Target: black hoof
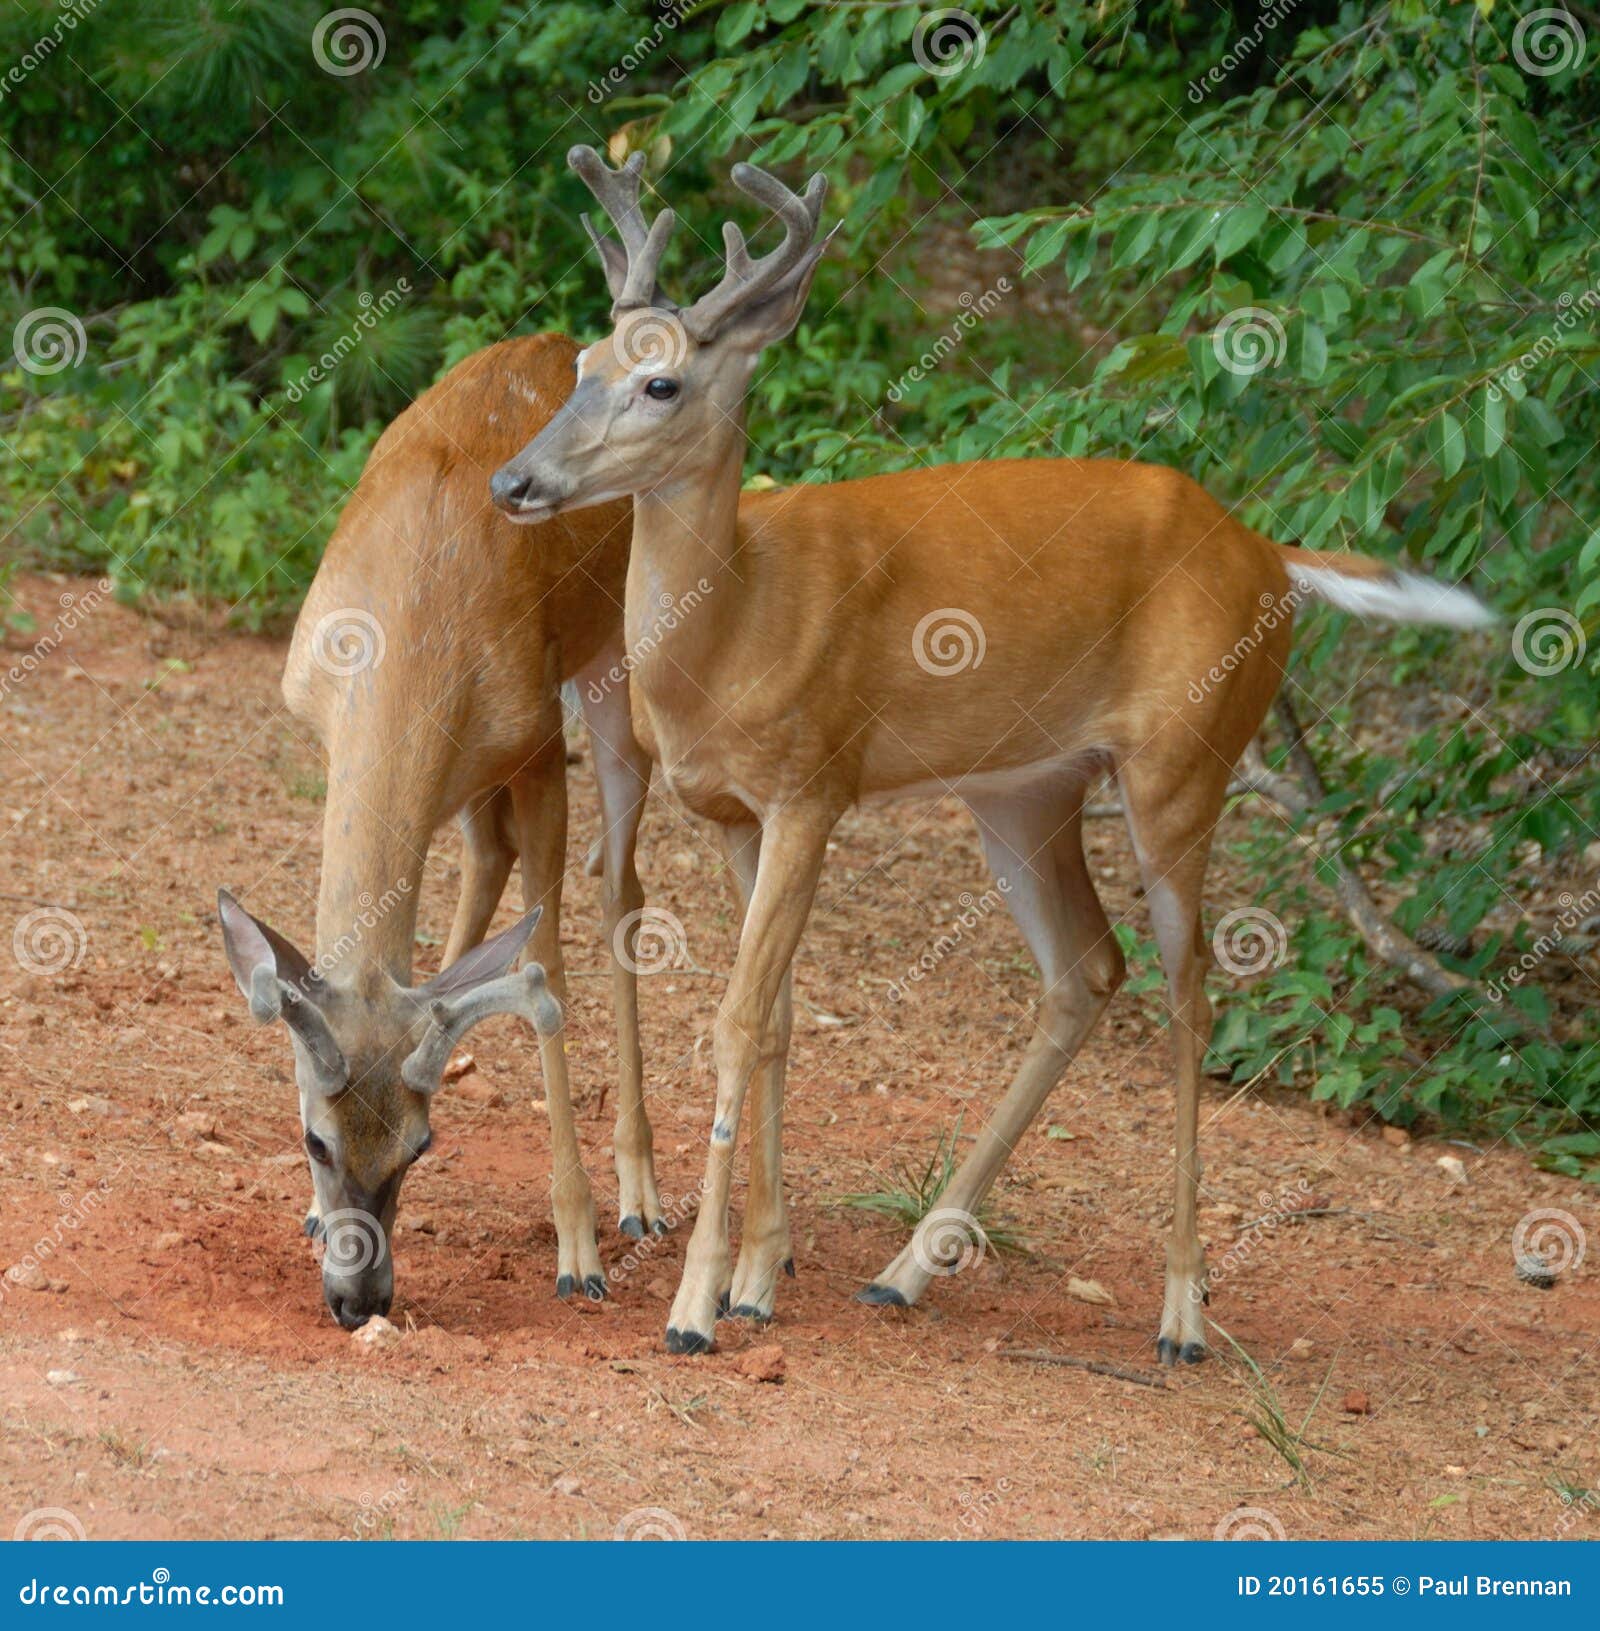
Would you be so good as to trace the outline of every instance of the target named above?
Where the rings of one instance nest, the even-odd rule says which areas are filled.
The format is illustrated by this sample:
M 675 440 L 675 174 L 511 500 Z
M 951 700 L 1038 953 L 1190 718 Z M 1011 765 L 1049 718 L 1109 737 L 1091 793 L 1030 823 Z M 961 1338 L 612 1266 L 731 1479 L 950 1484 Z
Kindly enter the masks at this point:
M 1202 1342 L 1186 1342 L 1178 1352 L 1178 1361 L 1183 1364 L 1190 1365 L 1202 1363 L 1207 1356 L 1206 1345 Z
M 748 1303 L 741 1303 L 731 1309 L 731 1317 L 751 1320 L 759 1324 L 767 1324 L 771 1322 L 772 1314 Z
M 620 1219 L 619 1230 L 623 1235 L 636 1240 L 642 1239 L 645 1233 L 645 1227 L 641 1218 L 636 1215 L 629 1215 Z
M 871 1305 L 901 1307 L 911 1306 L 902 1293 L 895 1288 L 872 1283 L 857 1293 L 856 1300 Z
M 585 1295 L 588 1300 L 598 1302 L 605 1300 L 607 1293 L 606 1282 L 602 1274 L 590 1274 L 585 1277 L 583 1285 Z
M 564 1274 L 558 1278 L 556 1286 L 556 1294 L 560 1300 L 569 1300 L 576 1293 L 578 1283 L 575 1276 Z
M 672 1231 L 672 1225 L 663 1217 L 658 1217 L 650 1226 L 650 1232 L 657 1237 L 665 1236 Z
M 783 1263 L 783 1271 L 788 1278 L 796 1278 L 796 1272 L 794 1260 L 791 1256 Z
M 675 1328 L 669 1326 L 666 1333 L 666 1346 L 669 1353 L 685 1355 L 703 1354 L 711 1351 L 713 1344 L 713 1337 L 691 1330 L 681 1332 Z
M 316 1215 L 307 1215 L 303 1223 L 303 1233 L 308 1239 L 316 1240 L 322 1237 L 324 1227 L 322 1219 Z
M 1156 1346 L 1158 1358 L 1161 1364 L 1169 1367 L 1178 1363 L 1179 1351 L 1178 1345 L 1170 1339 L 1163 1337 L 1159 1337 Z

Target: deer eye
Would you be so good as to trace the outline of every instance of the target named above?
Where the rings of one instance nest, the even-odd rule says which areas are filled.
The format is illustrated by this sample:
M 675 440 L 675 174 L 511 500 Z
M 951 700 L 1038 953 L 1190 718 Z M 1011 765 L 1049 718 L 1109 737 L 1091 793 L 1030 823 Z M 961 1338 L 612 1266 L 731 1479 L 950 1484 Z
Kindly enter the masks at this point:
M 663 377 L 656 377 L 648 381 L 645 387 L 645 394 L 654 400 L 662 402 L 669 401 L 676 397 L 680 388 L 676 381 Z
M 331 1159 L 331 1154 L 328 1147 L 324 1141 L 314 1133 L 307 1131 L 304 1136 L 304 1144 L 306 1151 L 311 1158 L 320 1164 L 327 1165 Z

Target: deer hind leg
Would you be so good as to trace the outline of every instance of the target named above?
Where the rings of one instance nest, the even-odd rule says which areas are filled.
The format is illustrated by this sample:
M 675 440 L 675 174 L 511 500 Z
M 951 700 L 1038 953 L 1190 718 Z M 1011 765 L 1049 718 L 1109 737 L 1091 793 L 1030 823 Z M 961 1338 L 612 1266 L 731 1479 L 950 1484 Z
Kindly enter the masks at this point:
M 619 1086 L 614 1142 L 621 1233 L 635 1239 L 667 1232 L 654 1172 L 652 1131 L 644 1103 L 642 1048 L 640 1043 L 635 943 L 644 896 L 636 868 L 636 842 L 649 786 L 650 760 L 633 738 L 626 683 L 611 687 L 584 684 L 580 676 L 583 713 L 590 734 L 602 816 L 602 833 L 597 845 L 601 858 L 604 930 L 611 963 L 611 980 L 617 1031 Z M 617 653 L 607 650 L 597 661 L 596 668 L 611 667 Z
M 508 789 L 500 786 L 476 795 L 463 809 L 459 818 L 463 839 L 461 890 L 443 958 L 445 968 L 483 940 L 496 912 L 517 856 L 513 832 L 513 800 Z
M 992 873 L 1039 967 L 1042 985 L 1032 1037 L 1006 1094 L 943 1195 L 897 1258 L 858 1295 L 864 1302 L 900 1306 L 914 1304 L 935 1276 L 952 1272 L 951 1253 L 983 1245 L 977 1214 L 991 1185 L 1125 977 L 1124 960 L 1087 871 L 1082 850 L 1081 815 L 1085 787 L 1077 781 L 1064 790 L 1059 783 L 1013 794 L 968 798 Z
M 558 701 L 552 709 L 543 745 L 511 783 L 526 908 L 544 906 L 528 955 L 545 967 L 551 988 L 566 1011 L 567 986 L 560 942 L 560 901 L 565 859 L 567 817 L 565 749 Z M 558 1240 L 557 1296 L 567 1297 L 580 1290 L 595 1301 L 605 1296 L 605 1281 L 596 1239 L 595 1210 L 589 1181 L 582 1166 L 571 1099 L 564 1026 L 553 1035 L 540 1037 L 540 1051 L 550 1131 L 553 1211 Z
M 1179 775 L 1154 761 L 1144 766 L 1136 759 L 1119 770 L 1125 809 L 1168 986 L 1171 1037 L 1176 1071 L 1176 1106 L 1174 1216 L 1168 1245 L 1163 1310 L 1156 1348 L 1163 1364 L 1198 1363 L 1205 1357 L 1206 1264 L 1196 1221 L 1201 1165 L 1198 1149 L 1198 1121 L 1201 1069 L 1211 1033 L 1212 1009 L 1202 987 L 1210 956 L 1200 925 L 1205 873 L 1213 834 L 1225 794 L 1228 765 L 1218 758 L 1216 772 L 1196 774 L 1191 764 Z
M 784 972 L 762 1040 L 753 1091 L 749 1189 L 739 1251 L 729 1295 L 729 1315 L 764 1322 L 771 1320 L 779 1275 L 795 1273 L 782 1176 L 782 1116 L 787 1056 L 792 1030 L 792 971 Z M 716 830 L 738 893 L 741 914 L 747 912 L 755 885 L 760 849 L 760 829 L 721 827 Z

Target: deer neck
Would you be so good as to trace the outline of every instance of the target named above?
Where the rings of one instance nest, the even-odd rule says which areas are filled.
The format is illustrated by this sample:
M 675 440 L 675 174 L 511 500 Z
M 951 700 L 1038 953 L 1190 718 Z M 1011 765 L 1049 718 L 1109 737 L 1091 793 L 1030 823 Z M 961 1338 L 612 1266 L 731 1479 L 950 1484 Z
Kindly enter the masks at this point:
M 328 787 L 323 825 L 323 859 L 318 898 L 316 943 L 319 970 L 339 984 L 361 991 L 381 989 L 388 980 L 411 984 L 414 940 L 423 871 L 454 749 L 446 732 L 414 708 L 397 712 L 398 698 L 345 709 L 328 740 Z

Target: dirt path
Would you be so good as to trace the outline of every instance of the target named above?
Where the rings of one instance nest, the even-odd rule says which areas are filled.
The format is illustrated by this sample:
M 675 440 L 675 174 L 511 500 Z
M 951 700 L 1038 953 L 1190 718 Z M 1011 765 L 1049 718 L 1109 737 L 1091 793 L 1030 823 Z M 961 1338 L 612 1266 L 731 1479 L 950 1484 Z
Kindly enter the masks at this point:
M 1042 1349 L 1131 1369 L 1153 1382 L 1171 1130 L 1166 1045 L 1142 998 L 1122 996 L 1010 1166 L 995 1211 L 1035 1247 L 1025 1258 L 991 1252 L 906 1313 L 858 1306 L 850 1294 L 902 1244 L 899 1225 L 831 1203 L 925 1164 L 942 1132 L 974 1129 L 1023 1043 L 1032 979 L 1018 935 L 989 908 L 972 825 L 955 803 L 910 804 L 854 816 L 841 828 L 802 957 L 786 1146 L 799 1269 L 765 1334 L 723 1326 L 716 1355 L 673 1360 L 658 1345 L 684 1234 L 642 1249 L 616 1235 L 608 1113 L 580 1121 L 614 1298 L 599 1309 L 558 1303 L 534 1051 L 512 1020 L 474 1037 L 479 1069 L 441 1097 L 434 1150 L 407 1182 L 396 1244 L 398 1347 L 362 1352 L 325 1315 L 311 1249 L 298 1232 L 306 1191 L 286 1044 L 250 1024 L 221 958 L 211 905 L 219 882 L 308 940 L 320 853 L 318 763 L 277 703 L 280 644 L 243 638 L 182 642 L 106 602 L 0 695 L 0 1265 L 32 1262 L 37 1288 L 0 1281 L 0 1531 L 59 1507 L 92 1536 L 609 1536 L 619 1529 L 696 1536 L 1208 1536 L 1229 1523 L 1277 1525 L 1290 1536 L 1531 1536 L 1600 1534 L 1593 1505 L 1564 1506 L 1551 1481 L 1600 1486 L 1596 1197 L 1508 1152 L 1392 1142 L 1299 1096 L 1207 1094 L 1202 1125 L 1215 1316 L 1254 1359 L 1292 1429 L 1311 1411 L 1303 1483 L 1248 1415 L 1272 1422 L 1266 1393 L 1236 1358 L 1185 1371 L 1159 1387 L 1005 1358 L 1007 1348 Z M 641 868 L 651 902 L 684 921 L 692 963 L 643 982 L 645 1037 L 663 1188 L 682 1195 L 698 1176 L 711 1092 L 707 1030 L 734 942 L 726 891 L 701 836 L 657 803 L 648 818 Z M 592 1096 L 614 1059 L 595 884 L 578 865 L 597 821 L 589 772 L 574 769 L 568 927 L 575 1076 Z M 1512 1231 L 1535 1208 L 1565 1210 L 1587 1230 L 1591 1260 L 1544 1292 L 1513 1274 Z M 1143 924 L 1120 829 L 1102 820 L 1091 835 L 1108 910 Z M 420 959 L 432 964 L 455 897 L 454 843 L 445 840 L 430 867 Z M 77 584 L 36 578 L 22 587 L 45 632 Z M 968 917 L 940 965 L 894 1002 L 888 987 Z M 1246 882 L 1218 878 L 1213 909 L 1249 902 Z M 1098 1282 L 1114 1302 L 1083 1301 L 1072 1280 Z M 1435 1164 L 1442 1154 L 1465 1162 L 1465 1183 Z

